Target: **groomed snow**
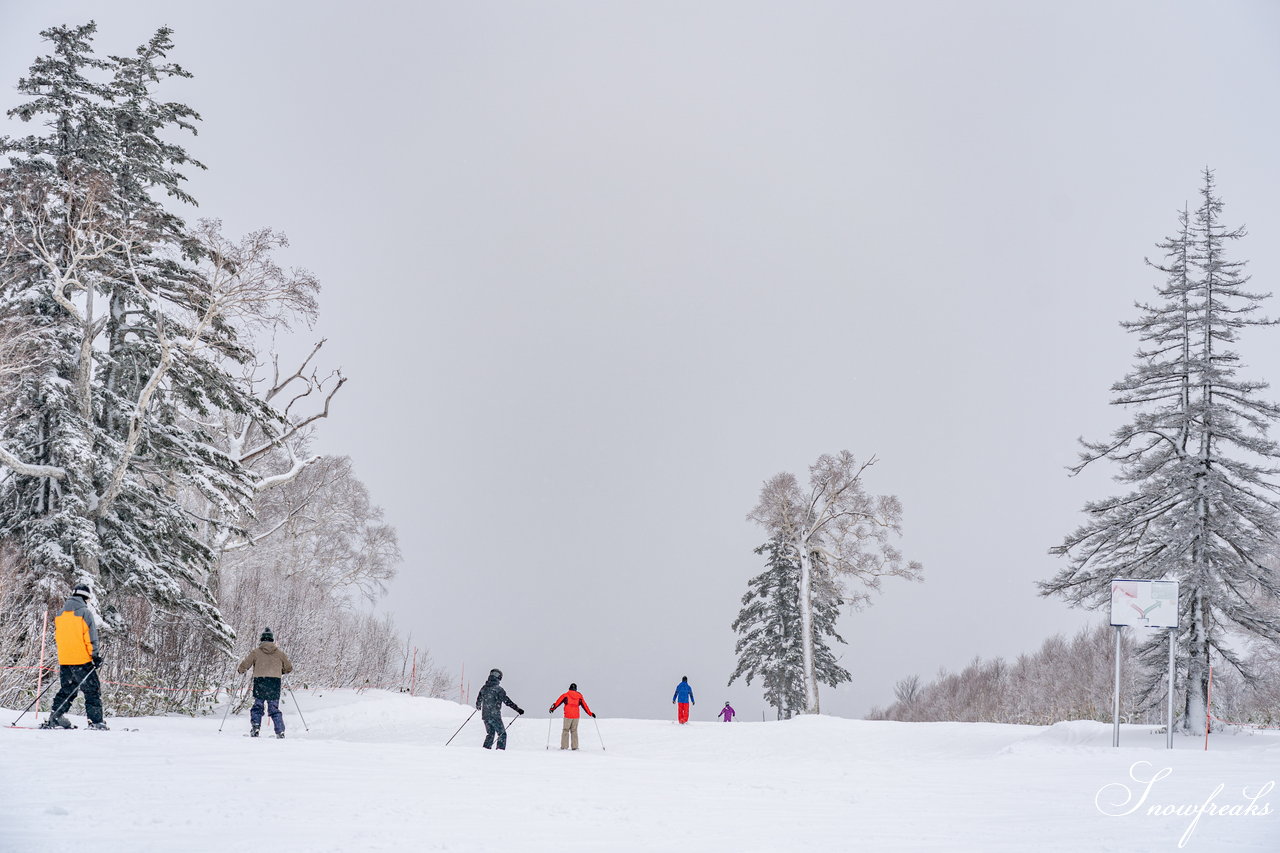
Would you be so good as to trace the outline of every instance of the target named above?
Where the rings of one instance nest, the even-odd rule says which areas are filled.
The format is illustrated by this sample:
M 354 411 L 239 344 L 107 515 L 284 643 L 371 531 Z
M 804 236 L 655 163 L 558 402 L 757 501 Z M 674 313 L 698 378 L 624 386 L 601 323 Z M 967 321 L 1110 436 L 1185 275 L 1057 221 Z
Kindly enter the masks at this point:
M 113 732 L 0 729 L 0 851 L 92 850 L 96 853 L 272 851 L 278 853 L 329 851 L 802 851 L 1177 851 L 1280 851 L 1280 792 L 1264 786 L 1280 778 L 1280 738 L 1277 733 L 1215 734 L 1206 753 L 1201 738 L 1178 737 L 1172 754 L 1151 727 L 1126 726 L 1120 750 L 1112 748 L 1109 725 L 1069 722 L 1046 728 L 966 723 L 910 724 L 813 717 L 784 722 L 674 722 L 601 718 L 582 720 L 580 752 L 558 750 L 559 719 L 547 751 L 548 717 L 528 715 L 513 727 L 507 753 L 480 749 L 484 729 L 476 716 L 449 747 L 442 745 L 471 711 L 455 703 L 382 692 L 298 691 L 309 733 L 287 702 L 288 738 L 249 739 L 246 715 L 233 716 L 219 734 L 220 717 L 109 719 Z M 1149 814 L 1149 808 L 1199 806 L 1207 801 L 1238 813 L 1203 815 L 1188 835 L 1193 816 Z M 1167 768 L 1136 809 L 1144 784 Z

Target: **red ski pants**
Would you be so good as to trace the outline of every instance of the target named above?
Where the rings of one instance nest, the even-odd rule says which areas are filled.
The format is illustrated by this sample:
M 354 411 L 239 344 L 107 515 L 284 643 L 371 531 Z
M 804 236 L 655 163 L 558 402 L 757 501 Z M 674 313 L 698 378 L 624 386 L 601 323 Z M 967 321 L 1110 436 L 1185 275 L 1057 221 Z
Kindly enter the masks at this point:
M 677 719 L 680 724 L 684 724 L 688 722 L 689 717 L 690 703 L 677 703 L 678 713 Z

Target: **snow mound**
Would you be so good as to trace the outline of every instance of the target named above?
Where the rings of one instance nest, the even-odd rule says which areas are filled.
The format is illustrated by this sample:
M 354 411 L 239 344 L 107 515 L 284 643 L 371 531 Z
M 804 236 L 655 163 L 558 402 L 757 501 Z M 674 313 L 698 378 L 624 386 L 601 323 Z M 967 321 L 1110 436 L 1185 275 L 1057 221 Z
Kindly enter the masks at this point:
M 1001 753 L 1024 755 L 1063 753 L 1082 754 L 1103 752 L 1109 754 L 1117 752 L 1113 742 L 1114 724 L 1092 721 L 1064 721 L 1036 730 L 1032 734 L 1005 748 Z M 1209 749 L 1217 751 L 1230 750 L 1266 751 L 1280 749 L 1280 733 L 1262 730 L 1254 731 L 1234 729 L 1227 732 L 1214 733 Z M 1168 751 L 1166 732 L 1163 726 L 1129 724 L 1121 724 L 1120 751 Z M 1175 732 L 1174 751 L 1189 750 L 1204 750 L 1204 734 L 1185 735 Z

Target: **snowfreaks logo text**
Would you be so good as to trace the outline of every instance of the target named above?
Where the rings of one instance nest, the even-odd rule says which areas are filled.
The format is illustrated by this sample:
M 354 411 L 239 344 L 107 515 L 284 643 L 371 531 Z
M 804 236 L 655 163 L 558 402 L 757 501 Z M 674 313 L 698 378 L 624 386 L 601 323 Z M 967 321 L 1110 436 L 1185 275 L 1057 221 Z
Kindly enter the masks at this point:
M 1226 786 L 1220 782 L 1201 803 L 1162 803 L 1152 797 L 1152 792 L 1158 782 L 1172 774 L 1172 768 L 1168 767 L 1152 772 L 1151 762 L 1139 761 L 1132 765 L 1129 772 L 1130 778 L 1138 784 L 1135 788 L 1124 782 L 1106 784 L 1095 794 L 1095 806 L 1104 815 L 1119 817 L 1140 813 L 1149 816 L 1165 817 L 1176 816 L 1191 819 L 1178 843 L 1179 848 L 1184 848 L 1204 815 L 1216 817 L 1260 817 L 1272 814 L 1269 802 L 1258 802 L 1273 790 L 1275 782 L 1270 780 L 1253 791 L 1247 787 L 1241 788 L 1242 800 L 1223 802 L 1218 801 Z

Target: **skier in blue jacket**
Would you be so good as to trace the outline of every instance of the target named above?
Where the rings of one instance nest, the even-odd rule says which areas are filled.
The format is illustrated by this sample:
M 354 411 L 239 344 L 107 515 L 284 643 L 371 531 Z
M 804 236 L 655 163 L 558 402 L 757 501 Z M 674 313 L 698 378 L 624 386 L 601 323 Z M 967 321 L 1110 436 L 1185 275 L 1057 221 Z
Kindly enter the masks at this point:
M 688 723 L 690 706 L 695 703 L 692 689 L 688 682 L 688 677 L 684 676 L 681 681 L 676 687 L 672 702 L 678 706 L 678 723 L 683 724 Z

